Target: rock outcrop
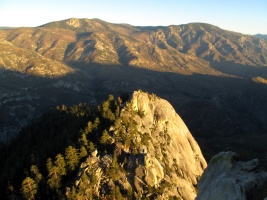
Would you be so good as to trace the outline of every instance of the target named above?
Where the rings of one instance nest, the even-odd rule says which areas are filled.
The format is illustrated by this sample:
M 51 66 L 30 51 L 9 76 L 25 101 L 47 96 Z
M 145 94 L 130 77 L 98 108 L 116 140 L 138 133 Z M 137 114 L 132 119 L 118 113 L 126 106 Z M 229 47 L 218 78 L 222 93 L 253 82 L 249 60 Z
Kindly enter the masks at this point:
M 139 91 L 133 93 L 131 104 L 133 110 L 139 114 L 133 118 L 137 123 L 138 132 L 142 135 L 148 133 L 150 140 L 143 151 L 144 152 L 144 156 L 145 182 L 148 186 L 159 186 L 163 182 L 168 182 L 172 185 L 166 188 L 165 192 L 162 196 L 167 198 L 169 196 L 179 196 L 184 199 L 192 199 L 195 197 L 196 193 L 194 185 L 196 185 L 198 177 L 200 177 L 206 164 L 199 147 L 186 126 L 183 121 L 168 102 L 154 95 L 150 95 Z M 125 109 L 122 113 L 125 117 L 129 117 L 129 112 Z
M 113 138 L 109 145 L 115 148 L 113 155 L 102 154 L 89 156 L 86 162 L 82 164 L 75 187 L 80 188 L 79 184 L 83 185 L 84 181 L 79 181 L 79 177 L 84 177 L 83 172 L 88 178 L 85 180 L 92 180 L 92 174 L 94 174 L 94 181 L 98 186 L 86 186 L 97 196 L 100 194 L 105 196 L 112 190 L 118 190 L 125 194 L 126 193 L 137 199 L 143 198 L 162 199 L 168 199 L 174 197 L 188 200 L 196 198 L 197 191 L 196 187 L 198 180 L 206 166 L 206 162 L 202 155 L 201 150 L 184 123 L 169 102 L 153 95 L 139 91 L 133 93 L 131 101 L 127 103 L 121 112 L 121 116 L 109 130 L 109 135 Z M 109 162 L 104 162 L 108 158 Z
M 215 199 L 220 200 L 220 199 L 227 200 L 246 200 L 267 199 L 267 160 L 262 160 L 256 159 L 246 162 L 240 161 L 239 157 L 236 153 L 232 152 L 221 152 L 213 157 L 210 162 L 208 166 L 205 170 L 199 182 L 199 192 L 196 200 L 211 200 Z

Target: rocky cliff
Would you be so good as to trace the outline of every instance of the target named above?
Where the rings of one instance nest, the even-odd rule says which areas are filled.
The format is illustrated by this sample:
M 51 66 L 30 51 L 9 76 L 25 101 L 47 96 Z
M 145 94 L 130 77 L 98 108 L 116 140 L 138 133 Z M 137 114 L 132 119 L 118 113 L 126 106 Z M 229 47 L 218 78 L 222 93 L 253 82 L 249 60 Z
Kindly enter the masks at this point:
M 250 161 L 245 162 L 239 160 L 239 156 L 233 152 L 221 152 L 213 157 L 210 162 L 208 166 L 204 172 L 200 180 L 199 185 L 199 193 L 196 200 L 211 200 L 215 199 L 234 200 L 232 199 L 241 200 L 246 200 L 267 199 L 267 159 L 254 159 Z
M 116 146 L 113 154 L 98 154 L 96 149 L 81 166 L 75 183 L 76 191 L 80 191 L 86 186 L 87 190 L 83 193 L 78 192 L 76 198 L 86 195 L 93 194 L 97 196 L 101 195 L 105 196 L 111 192 L 117 190 L 124 194 L 128 194 L 137 199 L 143 198 L 164 199 L 169 199 L 173 197 L 189 200 L 195 198 L 197 193 L 197 182 L 206 166 L 206 162 L 202 155 L 201 150 L 186 126 L 183 121 L 168 102 L 156 96 L 139 91 L 133 93 L 131 100 L 122 111 L 118 122 L 110 128 L 109 132 L 110 138 L 107 139 L 107 144 Z M 94 181 L 88 184 L 85 183 L 91 180 L 93 176 Z M 109 170 L 116 170 L 114 174 Z M 114 162 L 123 160 L 117 164 Z

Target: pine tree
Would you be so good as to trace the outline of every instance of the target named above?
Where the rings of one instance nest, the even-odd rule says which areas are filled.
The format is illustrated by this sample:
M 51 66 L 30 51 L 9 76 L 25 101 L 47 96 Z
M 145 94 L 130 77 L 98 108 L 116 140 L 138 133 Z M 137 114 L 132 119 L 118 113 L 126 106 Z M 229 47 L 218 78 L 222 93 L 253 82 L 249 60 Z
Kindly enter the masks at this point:
M 87 138 L 85 134 L 82 134 L 81 136 L 81 140 L 82 146 L 83 146 L 87 147 L 88 146 L 88 142 Z
M 118 175 L 119 171 L 118 157 L 116 153 L 114 153 L 113 156 L 111 164 L 110 164 L 108 172 L 111 178 L 112 177 L 114 179 L 116 179 Z
M 46 162 L 46 166 L 48 171 L 49 173 L 49 171 L 53 166 L 53 162 L 51 158 L 48 158 Z
M 72 186 L 71 189 L 69 189 L 66 196 L 67 196 L 67 199 L 72 200 L 76 200 L 77 198 L 77 194 L 76 190 L 74 186 Z
M 97 198 L 93 198 L 94 189 L 95 185 L 95 183 L 90 183 L 89 178 L 86 174 L 87 173 L 83 173 L 83 174 L 80 181 L 78 188 L 76 199 L 95 199 Z
M 83 146 L 81 146 L 79 154 L 81 159 L 82 158 L 83 158 L 87 156 L 88 154 L 86 148 Z
M 62 175 L 66 175 L 66 165 L 64 157 L 63 158 L 62 154 L 58 154 L 56 157 L 55 163 L 54 161 L 56 167 L 58 167 L 59 171 L 59 173 L 62 177 Z
M 115 117 L 118 118 L 120 114 L 120 106 L 118 104 L 115 111 Z
M 108 98 L 109 103 L 110 102 L 114 101 L 114 97 L 111 93 Z
M 102 112 L 104 113 L 109 109 L 110 103 L 109 101 L 105 101 L 102 105 Z
M 43 174 L 39 173 L 39 170 L 37 166 L 36 165 L 32 165 L 30 169 L 32 176 L 33 178 L 34 176 L 34 180 L 36 183 L 38 185 L 40 181 L 41 181 L 43 176 L 41 175 Z
M 77 149 L 72 146 L 69 146 L 69 147 L 65 149 L 65 155 L 66 163 L 70 171 L 74 171 L 77 166 L 78 166 L 79 162 L 79 155 Z
M 52 190 L 54 190 L 58 189 L 61 185 L 61 176 L 60 176 L 58 167 L 54 166 L 49 172 L 49 178 L 47 182 L 49 186 Z
M 37 192 L 37 185 L 33 179 L 29 177 L 26 177 L 23 181 L 21 187 L 21 192 L 24 198 L 28 200 L 32 200 L 35 199 L 34 196 Z
M 98 117 L 97 116 L 93 124 L 93 129 L 95 129 L 95 131 L 98 127 L 100 123 L 100 121 Z
M 111 138 L 111 137 L 106 130 L 104 130 L 101 137 L 100 142 L 102 144 L 108 144 Z
M 59 167 L 53 164 L 53 162 L 51 158 L 49 158 L 48 157 L 47 162 L 48 178 L 47 183 L 52 190 L 54 190 L 58 189 L 61 185 L 61 175 L 60 171 L 61 172 Z
M 89 145 L 88 149 L 89 147 L 89 152 L 92 153 L 95 149 L 94 143 L 90 141 Z
M 90 120 L 87 124 L 86 130 L 86 134 L 91 133 L 93 129 L 93 124 Z

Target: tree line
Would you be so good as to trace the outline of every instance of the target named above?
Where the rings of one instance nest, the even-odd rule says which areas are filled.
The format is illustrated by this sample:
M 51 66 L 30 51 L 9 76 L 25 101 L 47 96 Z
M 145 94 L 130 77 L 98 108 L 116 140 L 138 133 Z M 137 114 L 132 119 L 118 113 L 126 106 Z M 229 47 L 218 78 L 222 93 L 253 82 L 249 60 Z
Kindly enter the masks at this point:
M 100 152 L 109 150 L 107 146 L 109 135 L 107 132 L 108 128 L 112 125 L 119 116 L 122 105 L 122 99 L 109 95 L 108 99 L 98 106 L 94 106 L 86 103 L 82 103 L 72 106 L 68 106 L 62 105 L 48 111 L 39 118 L 26 127 L 21 130 L 20 134 L 7 145 L 1 147 L 0 152 L 0 166 L 1 170 L 0 175 L 0 189 L 1 199 L 14 199 L 18 198 L 31 199 L 65 199 L 65 188 L 75 176 L 78 168 L 88 155 L 97 148 Z

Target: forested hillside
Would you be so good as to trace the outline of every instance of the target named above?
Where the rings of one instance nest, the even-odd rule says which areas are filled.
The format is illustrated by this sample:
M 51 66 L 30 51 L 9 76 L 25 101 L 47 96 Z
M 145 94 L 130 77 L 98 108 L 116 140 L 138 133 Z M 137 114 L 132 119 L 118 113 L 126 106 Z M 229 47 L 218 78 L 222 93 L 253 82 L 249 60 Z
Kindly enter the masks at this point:
M 97 148 L 99 152 L 105 152 L 105 136 L 108 136 L 107 128 L 118 118 L 122 101 L 115 100 L 111 95 L 108 100 L 98 107 L 87 104 L 81 104 L 69 107 L 63 105 L 54 109 L 50 110 L 22 130 L 18 137 L 13 140 L 10 144 L 2 148 L 0 152 L 1 156 L 0 166 L 1 170 L 1 192 L 2 196 L 8 197 L 20 195 L 30 199 L 34 196 L 38 198 L 42 196 L 42 199 L 51 198 L 61 198 L 65 193 L 66 181 L 74 178 L 80 163 L 84 160 L 87 155 L 91 153 Z M 104 136 L 101 141 L 102 133 Z
M 198 145 L 182 120 L 169 103 L 153 94 L 138 91 L 133 93 L 131 100 L 126 102 L 121 97 L 115 98 L 111 95 L 100 106 L 91 106 L 87 104 L 81 104 L 70 107 L 62 106 L 51 110 L 27 127 L 23 129 L 19 137 L 13 140 L 11 144 L 0 150 L 1 161 L 0 165 L 1 169 L 1 198 L 6 199 L 10 198 L 39 199 L 150 199 L 162 198 L 173 199 L 194 199 L 197 194 L 197 182 L 206 166 L 206 162 Z
M 111 195 L 120 188 L 120 192 L 126 199 L 129 186 L 134 184 L 133 195 L 149 197 L 154 194 L 168 198 L 177 197 L 193 199 L 196 194 L 196 185 L 198 177 L 205 165 L 199 154 L 187 146 L 190 155 L 173 157 L 184 150 L 175 134 L 165 130 L 176 130 L 180 133 L 177 123 L 170 123 L 174 118 L 174 109 L 182 117 L 200 146 L 207 161 L 215 154 L 221 151 L 235 151 L 245 160 L 264 157 L 267 150 L 266 142 L 267 138 L 267 43 L 264 39 L 225 30 L 210 24 L 196 23 L 163 27 L 140 27 L 123 24 L 113 24 L 97 19 L 77 19 L 73 18 L 30 28 L 9 28 L 0 30 L 0 137 L 1 159 L 0 163 L 2 171 L 0 177 L 1 193 L 4 197 L 28 195 L 26 186 L 34 185 L 34 197 L 57 198 L 79 194 L 79 180 L 75 186 L 78 171 L 85 176 L 90 176 L 88 168 L 92 163 L 96 163 L 91 171 L 104 173 L 103 177 L 108 177 L 98 184 L 97 196 L 104 194 Z M 146 108 L 149 115 L 145 115 L 142 111 L 130 108 L 122 115 L 125 99 L 118 101 L 117 97 L 124 95 L 129 96 L 138 89 L 156 94 Z M 156 111 L 164 106 L 154 107 L 160 105 L 158 95 L 173 104 L 172 120 L 162 119 Z M 116 132 L 130 132 L 137 129 L 141 136 L 135 136 L 135 140 L 143 142 L 138 152 L 135 147 L 138 142 L 129 147 L 129 137 L 115 137 Z M 137 174 L 127 176 L 123 173 L 110 182 L 109 166 L 116 158 L 122 172 L 133 171 Z M 193 139 L 186 134 L 179 138 L 192 143 Z M 164 194 L 154 185 L 165 185 Z M 187 184 L 186 192 L 175 189 Z M 56 163 L 65 160 L 65 170 Z M 147 155 L 143 147 L 152 144 Z M 119 149 L 124 156 L 113 157 Z M 69 154 L 74 155 L 74 165 L 69 160 Z M 111 93 L 117 98 L 105 100 Z M 185 132 L 189 132 L 183 123 L 179 123 Z M 166 170 L 170 164 L 173 173 L 167 174 L 170 170 Z M 191 172 L 187 176 L 185 168 L 190 168 Z M 170 186 L 169 180 L 176 184 Z M 187 161 L 188 165 L 180 165 Z M 127 161 L 123 162 L 126 154 Z M 146 140 L 153 141 L 146 144 Z

